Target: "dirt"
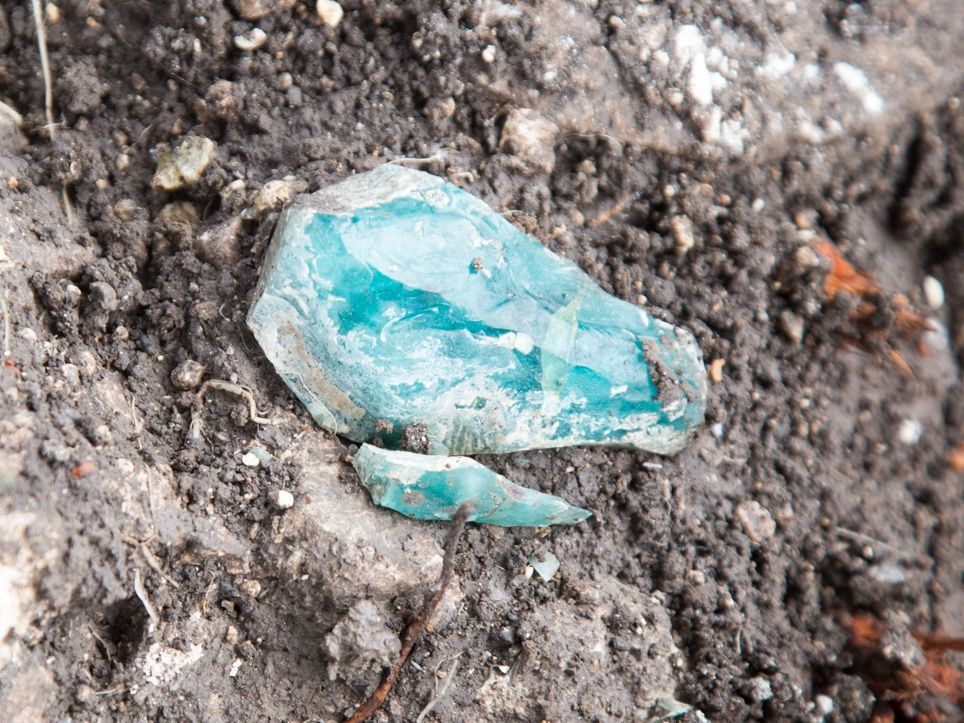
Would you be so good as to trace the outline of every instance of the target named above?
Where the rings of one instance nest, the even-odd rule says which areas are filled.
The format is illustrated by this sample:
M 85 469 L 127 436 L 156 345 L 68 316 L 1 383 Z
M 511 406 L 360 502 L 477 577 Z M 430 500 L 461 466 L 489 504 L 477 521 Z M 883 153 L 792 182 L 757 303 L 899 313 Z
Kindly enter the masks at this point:
M 694 332 L 707 362 L 726 361 L 711 390 L 705 425 L 681 454 L 670 459 L 621 450 L 565 449 L 482 459 L 518 483 L 555 493 L 595 514 L 586 524 L 544 531 L 469 527 L 458 553 L 457 578 L 431 633 L 416 649 L 379 719 L 412 721 L 437 694 L 429 720 L 644 720 L 674 699 L 693 708 L 679 720 L 867 720 L 877 701 L 848 648 L 847 615 L 866 611 L 916 629 L 964 635 L 964 481 L 947 460 L 964 438 L 964 110 L 964 7 L 954 1 L 792 4 L 672 0 L 658 4 L 547 0 L 538 4 L 345 2 L 341 24 L 325 28 L 313 5 L 290 0 L 67 1 L 45 7 L 57 127 L 48 128 L 30 3 L 0 5 L 0 100 L 23 115 L 22 127 L 0 112 L 0 255 L 5 359 L 0 376 L 0 696 L 14 720 L 339 720 L 368 694 L 393 647 L 386 631 L 402 631 L 439 573 L 444 526 L 413 522 L 372 507 L 345 460 L 352 445 L 318 430 L 263 357 L 243 320 L 285 189 L 311 191 L 395 158 L 447 178 L 478 195 L 594 277 L 606 289 Z M 880 308 L 872 341 L 852 321 L 855 299 L 823 293 L 828 264 L 811 248 L 821 238 L 933 322 L 920 341 L 898 340 L 893 308 Z M 165 193 L 151 184 L 160 154 L 191 134 L 215 140 L 214 157 L 196 185 Z M 243 397 L 214 389 L 195 405 L 201 379 L 221 379 L 251 388 L 260 423 Z M 528 558 L 550 551 L 562 562 L 551 582 L 526 573 Z M 943 283 L 944 305 L 929 308 L 920 285 L 927 274 Z M 521 108 L 509 130 L 541 118 L 533 137 L 503 138 L 507 115 Z M 267 36 L 261 48 L 241 52 L 233 39 L 258 27 Z M 253 445 L 267 452 L 254 468 L 241 460 Z

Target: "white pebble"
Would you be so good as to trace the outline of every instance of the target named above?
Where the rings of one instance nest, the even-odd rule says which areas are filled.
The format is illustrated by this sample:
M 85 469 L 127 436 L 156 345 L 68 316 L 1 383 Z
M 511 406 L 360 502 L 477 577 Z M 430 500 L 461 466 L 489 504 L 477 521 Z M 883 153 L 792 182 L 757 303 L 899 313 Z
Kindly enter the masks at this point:
M 496 50 L 495 46 L 490 44 L 484 48 L 481 54 L 481 58 L 485 63 L 490 64 L 494 62 L 496 57 Z
M 821 695 L 815 696 L 815 712 L 822 717 L 825 717 L 829 715 L 833 712 L 835 705 L 833 699 L 826 695 Z
M 904 444 L 912 446 L 919 442 L 923 432 L 923 426 L 920 421 L 913 419 L 904 419 L 901 423 L 898 432 L 898 438 Z
M 241 460 L 244 465 L 248 467 L 254 468 L 259 466 L 260 462 L 258 456 L 252 452 L 247 452 L 242 456 Z
M 923 281 L 922 286 L 926 302 L 931 309 L 937 310 L 943 307 L 945 300 L 944 288 L 939 280 L 932 276 L 926 276 Z
M 253 28 L 252 30 L 234 37 L 234 44 L 239 50 L 246 51 L 254 51 L 264 46 L 268 38 L 267 34 L 259 28 Z
M 275 495 L 274 502 L 277 508 L 283 510 L 292 508 L 294 504 L 294 498 L 291 492 L 284 490 L 278 490 Z
M 711 425 L 710 429 L 712 434 L 718 439 L 722 439 L 724 435 L 724 428 L 722 423 L 718 422 Z
M 316 10 L 324 25 L 330 28 L 334 28 L 339 25 L 344 15 L 344 11 L 340 4 L 334 0 L 317 0 L 316 6 Z

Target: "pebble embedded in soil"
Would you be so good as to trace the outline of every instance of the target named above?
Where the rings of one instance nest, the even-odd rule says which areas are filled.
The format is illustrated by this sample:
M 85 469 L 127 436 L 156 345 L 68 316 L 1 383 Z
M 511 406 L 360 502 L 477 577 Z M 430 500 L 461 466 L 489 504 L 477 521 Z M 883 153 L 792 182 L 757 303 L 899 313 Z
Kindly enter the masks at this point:
M 290 201 L 295 195 L 304 191 L 307 185 L 304 181 L 293 176 L 285 176 L 284 178 L 270 181 L 264 184 L 258 192 L 253 203 L 254 217 L 259 218 L 269 211 L 279 208 Z
M 242 51 L 249 52 L 257 50 L 264 46 L 267 43 L 268 37 L 266 32 L 260 28 L 254 28 L 244 33 L 234 36 L 234 43 L 235 47 Z
M 499 143 L 499 148 L 512 154 L 518 161 L 519 169 L 532 174 L 550 173 L 555 165 L 555 156 L 554 143 L 560 128 L 554 123 L 530 109 L 511 109 L 502 130 Z
M 379 666 L 390 666 L 398 657 L 401 646 L 398 635 L 387 626 L 381 613 L 375 604 L 368 600 L 360 600 L 353 605 L 325 638 L 325 651 L 329 657 L 328 674 L 330 680 L 341 678 L 352 680 L 359 669 L 367 669 L 373 663 Z
M 171 382 L 176 389 L 187 390 L 195 389 L 200 385 L 206 370 L 204 365 L 194 360 L 188 359 L 175 366 L 170 375 Z
M 939 280 L 933 276 L 927 275 L 922 282 L 922 287 L 926 302 L 931 309 L 938 310 L 942 308 L 945 302 L 945 295 L 943 286 Z
M 281 510 L 286 510 L 292 508 L 294 505 L 294 497 L 292 493 L 286 490 L 279 490 L 275 492 L 273 499 L 274 505 Z
M 174 151 L 162 151 L 159 156 L 157 169 L 153 179 L 153 185 L 161 190 L 174 191 L 196 184 L 200 179 L 212 161 L 216 147 L 215 141 L 202 136 L 190 135 L 181 142 Z
M 757 546 L 772 538 L 776 530 L 776 523 L 768 510 L 755 500 L 747 500 L 739 504 L 735 511 L 736 516 L 752 543 Z
M 901 421 L 898 430 L 898 438 L 904 444 L 910 446 L 916 445 L 920 441 L 923 431 L 923 425 L 919 420 L 907 418 Z
M 316 11 L 322 22 L 326 27 L 333 28 L 337 27 L 343 19 L 344 11 L 341 5 L 334 0 L 317 0 L 316 7 Z

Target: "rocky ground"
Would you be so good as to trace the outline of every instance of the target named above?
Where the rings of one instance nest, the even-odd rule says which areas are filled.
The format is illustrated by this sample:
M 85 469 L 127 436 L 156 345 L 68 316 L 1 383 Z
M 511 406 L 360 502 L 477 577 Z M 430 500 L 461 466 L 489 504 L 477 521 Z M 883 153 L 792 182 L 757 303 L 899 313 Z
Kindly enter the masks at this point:
M 48 124 L 36 31 L 29 2 L 0 5 L 0 305 L 4 362 L 0 372 L 0 704 L 16 720 L 339 720 L 367 695 L 398 650 L 398 636 L 439 574 L 445 529 L 374 509 L 345 460 L 351 444 L 318 430 L 268 365 L 243 322 L 262 254 L 284 201 L 388 161 L 405 162 L 465 187 L 587 271 L 606 289 L 696 333 L 714 381 L 705 426 L 676 458 L 587 448 L 525 453 L 483 460 L 519 483 L 554 493 L 595 513 L 585 525 L 541 531 L 470 526 L 459 546 L 456 577 L 430 635 L 417 647 L 379 718 L 428 721 L 649 720 L 680 710 L 679 720 L 868 720 L 874 711 L 955 720 L 954 691 L 882 683 L 881 666 L 921 676 L 934 645 L 911 631 L 964 635 L 964 391 L 959 367 L 964 357 L 964 6 L 954 0 L 780 3 L 751 0 L 639 2 L 544 0 L 534 4 L 267 0 L 65 0 L 44 5 L 55 124 Z M 828 243 L 876 282 L 873 292 L 828 294 Z M 873 665 L 854 643 L 858 620 L 884 625 Z M 207 379 L 246 385 L 267 424 L 254 421 L 246 398 L 200 385 Z M 551 552 L 562 562 L 558 574 L 544 581 L 527 562 Z M 909 313 L 928 319 L 928 330 L 905 328 Z

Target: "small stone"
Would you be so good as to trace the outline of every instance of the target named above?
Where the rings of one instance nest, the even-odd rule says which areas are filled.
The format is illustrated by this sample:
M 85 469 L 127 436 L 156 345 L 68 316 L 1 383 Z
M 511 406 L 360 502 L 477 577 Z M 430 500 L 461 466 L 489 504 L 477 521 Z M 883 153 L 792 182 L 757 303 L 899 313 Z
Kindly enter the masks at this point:
M 229 625 L 226 631 L 224 640 L 226 644 L 232 645 L 236 645 L 240 639 L 239 632 L 237 628 L 231 625 Z
M 378 608 L 370 600 L 358 600 L 325 637 L 325 651 L 329 659 L 328 672 L 330 680 L 354 678 L 353 672 L 359 668 L 367 668 L 373 663 L 379 666 L 389 666 L 397 660 L 401 647 L 398 635 L 387 626 Z
M 469 458 L 436 456 L 386 450 L 364 444 L 352 458 L 352 464 L 377 505 L 389 508 L 415 519 L 432 520 L 450 520 L 462 504 L 469 503 L 474 506 L 468 520 L 509 527 L 514 526 L 543 527 L 556 524 L 574 524 L 585 520 L 591 515 L 589 511 L 573 507 L 560 498 L 518 486 Z
M 882 584 L 892 586 L 897 586 L 906 582 L 906 575 L 902 567 L 895 563 L 889 561 L 871 566 L 868 571 L 868 575 L 874 580 Z
M 502 130 L 499 143 L 499 148 L 512 154 L 518 162 L 519 169 L 525 172 L 535 174 L 552 172 L 555 162 L 554 142 L 560 128 L 556 124 L 542 117 L 531 109 L 511 109 Z
M 755 702 L 763 702 L 773 698 L 773 693 L 770 681 L 760 675 L 748 681 L 749 687 L 749 696 Z
M 816 714 L 822 717 L 827 717 L 834 711 L 835 705 L 834 701 L 831 697 L 821 694 L 815 697 L 814 704 Z
M 267 33 L 260 28 L 255 27 L 244 33 L 234 36 L 234 43 L 235 47 L 244 52 L 251 52 L 259 49 L 265 45 L 268 39 Z
M 939 280 L 932 276 L 926 276 L 923 281 L 922 286 L 926 302 L 931 309 L 938 310 L 942 308 L 945 302 L 945 295 L 943 286 Z
M 245 579 L 238 586 L 240 591 L 247 596 L 253 598 L 257 598 L 261 593 L 262 589 L 262 585 L 258 580 L 250 579 Z
M 295 195 L 302 192 L 306 189 L 306 184 L 303 180 L 290 176 L 286 176 L 282 179 L 269 181 L 263 185 L 254 199 L 253 206 L 255 215 L 259 218 L 269 211 L 276 209 L 290 202 Z
M 194 360 L 188 359 L 175 366 L 170 375 L 171 382 L 174 387 L 183 390 L 190 390 L 199 387 L 207 368 L 202 364 Z
M 175 151 L 162 151 L 159 156 L 158 167 L 152 182 L 155 187 L 167 191 L 174 191 L 196 184 L 208 167 L 214 155 L 216 144 L 210 139 L 200 136 L 191 135 L 184 139 Z
M 239 15 L 245 20 L 251 21 L 258 20 L 270 13 L 274 4 L 273 0 L 234 0 L 232 3 Z
M 258 456 L 252 452 L 249 451 L 242 456 L 241 460 L 242 464 L 246 466 L 251 468 L 255 468 L 259 466 L 260 460 Z
M 285 510 L 292 508 L 294 505 L 294 498 L 291 492 L 284 490 L 279 490 L 275 492 L 274 499 L 274 504 L 278 509 Z
M 788 339 L 795 344 L 801 343 L 804 335 L 804 320 L 797 314 L 788 310 L 783 310 L 779 316 L 781 330 Z
M 798 248 L 794 254 L 794 262 L 799 273 L 804 273 L 820 266 L 820 258 L 814 249 L 809 245 L 803 245 Z
M 333 28 L 337 27 L 343 19 L 344 11 L 340 3 L 333 0 L 317 0 L 316 7 L 316 11 L 322 22 L 326 27 Z
M 62 15 L 60 8 L 53 3 L 47 2 L 45 9 L 45 17 L 48 24 L 55 25 L 61 21 Z
M 759 545 L 771 538 L 776 533 L 776 524 L 772 516 L 764 507 L 754 500 L 749 500 L 740 503 L 735 510 L 735 515 L 753 544 Z
M 242 219 L 238 216 L 234 216 L 224 222 L 206 230 L 197 237 L 195 245 L 195 250 L 199 258 L 216 266 L 231 266 L 239 260 L 241 252 L 241 244 L 239 236 L 242 228 Z
M 676 251 L 681 255 L 685 254 L 694 247 L 695 242 L 693 232 L 692 220 L 685 216 L 674 216 L 671 221 L 671 225 L 674 237 L 676 241 Z
M 481 59 L 487 64 L 491 64 L 495 61 L 497 49 L 494 45 L 488 44 L 483 50 L 481 54 Z
M 921 422 L 915 419 L 908 418 L 901 421 L 898 431 L 898 438 L 904 444 L 910 446 L 914 446 L 920 441 L 923 431 L 923 426 Z

